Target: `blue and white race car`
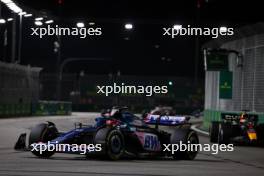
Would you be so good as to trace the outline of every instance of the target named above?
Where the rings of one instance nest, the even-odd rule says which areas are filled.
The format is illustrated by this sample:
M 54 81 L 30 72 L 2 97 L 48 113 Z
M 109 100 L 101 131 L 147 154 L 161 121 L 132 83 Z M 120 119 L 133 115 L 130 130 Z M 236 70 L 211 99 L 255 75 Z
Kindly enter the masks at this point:
M 190 117 L 183 116 L 179 116 L 175 115 L 175 116 L 166 115 L 162 115 L 148 114 L 144 119 L 144 121 L 148 124 L 153 124 L 153 125 L 158 123 L 160 125 L 169 125 L 167 126 L 173 125 L 177 125 L 184 124 L 188 123 L 188 122 L 190 118 Z
M 31 131 L 29 137 L 26 137 L 26 133 L 21 134 L 15 146 L 16 150 L 25 149 L 30 149 L 34 155 L 45 158 L 50 157 L 57 152 L 68 153 L 77 153 L 81 154 L 85 153 L 88 156 L 98 156 L 105 157 L 112 160 L 117 160 L 125 156 L 142 157 L 158 157 L 171 156 L 176 159 L 193 160 L 196 156 L 198 151 L 174 151 L 173 153 L 167 148 L 172 144 L 198 144 L 199 140 L 197 134 L 190 129 L 190 123 L 188 123 L 188 118 L 184 117 L 173 116 L 149 115 L 144 120 L 127 111 L 127 108 L 119 107 L 114 107 L 108 115 L 102 114 L 102 116 L 95 119 L 96 121 L 95 125 L 89 126 L 80 123 L 73 129 L 67 132 L 58 132 L 57 128 L 52 122 L 42 123 L 34 127 Z M 163 130 L 159 129 L 159 125 L 167 125 L 172 126 L 167 130 Z M 58 146 L 63 144 L 67 146 L 63 148 L 57 148 Z M 52 144 L 54 150 L 42 150 L 50 148 Z M 153 126 L 148 124 L 155 124 L 155 128 Z M 88 151 L 84 152 L 84 147 Z M 56 147 L 55 151 L 54 144 Z

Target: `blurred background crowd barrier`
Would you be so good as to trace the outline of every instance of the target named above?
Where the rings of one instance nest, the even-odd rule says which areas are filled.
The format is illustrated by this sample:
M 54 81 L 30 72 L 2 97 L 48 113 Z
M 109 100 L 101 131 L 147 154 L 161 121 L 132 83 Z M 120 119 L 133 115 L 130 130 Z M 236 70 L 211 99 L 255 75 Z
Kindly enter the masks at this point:
M 71 103 L 67 102 L 59 102 L 43 101 L 39 101 L 40 87 L 40 83 L 39 76 L 41 68 L 27 66 L 23 66 L 16 64 L 11 64 L 0 62 L 0 117 L 20 116 L 39 115 L 54 115 L 71 114 Z

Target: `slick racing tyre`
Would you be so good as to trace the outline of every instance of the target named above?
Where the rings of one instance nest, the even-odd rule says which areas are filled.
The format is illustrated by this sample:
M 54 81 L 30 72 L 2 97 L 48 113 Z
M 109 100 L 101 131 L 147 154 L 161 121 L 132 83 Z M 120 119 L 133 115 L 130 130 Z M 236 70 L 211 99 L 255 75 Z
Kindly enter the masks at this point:
M 219 131 L 219 122 L 211 122 L 211 126 L 209 128 L 210 142 L 215 143 L 219 142 L 218 141 Z
M 46 143 L 54 139 L 58 136 L 58 131 L 56 127 L 53 123 L 49 122 L 47 123 L 43 123 L 39 124 L 32 128 L 30 133 L 29 140 L 29 145 L 33 144 L 34 143 Z M 32 151 L 33 154 L 39 157 L 47 158 L 52 156 L 55 152 L 56 151 L 44 151 L 41 153 L 38 151 L 34 151 L 36 150 Z
M 109 159 L 113 160 L 117 160 L 121 158 L 123 155 L 125 151 L 124 137 L 123 136 L 121 132 L 117 130 L 111 130 L 108 134 L 106 140 L 106 154 L 108 158 Z
M 219 128 L 218 143 L 221 144 L 228 144 L 230 143 L 230 139 L 232 135 L 232 127 L 231 125 L 227 123 L 228 124 L 224 123 L 220 123 Z
M 263 147 L 264 147 L 264 124 L 259 124 L 256 128 L 257 136 L 257 140 L 259 145 Z
M 171 144 L 181 144 L 179 143 L 186 144 L 199 144 L 199 139 L 197 135 L 193 130 L 187 129 L 177 129 L 173 132 L 175 133 L 171 135 Z M 192 151 L 187 149 L 184 151 L 177 151 L 172 155 L 174 159 L 181 160 L 193 160 L 196 156 L 198 152 L 199 151 Z

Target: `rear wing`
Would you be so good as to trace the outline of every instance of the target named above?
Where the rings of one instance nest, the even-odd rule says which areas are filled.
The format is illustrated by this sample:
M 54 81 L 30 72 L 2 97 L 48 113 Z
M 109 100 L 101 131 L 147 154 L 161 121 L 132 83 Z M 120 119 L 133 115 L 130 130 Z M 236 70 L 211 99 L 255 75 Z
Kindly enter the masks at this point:
M 148 114 L 144 119 L 145 123 L 147 124 L 151 124 L 155 125 L 153 124 L 164 125 L 170 125 L 174 126 L 188 123 L 188 121 L 190 118 L 191 117 L 183 116 L 172 116 L 162 115 L 164 116 L 156 115 Z
M 241 115 L 242 114 L 234 113 L 221 113 L 221 117 L 223 121 L 234 122 L 232 121 L 239 122 Z M 254 114 L 247 114 L 247 116 L 248 120 L 255 121 L 257 122 L 258 120 L 258 115 Z

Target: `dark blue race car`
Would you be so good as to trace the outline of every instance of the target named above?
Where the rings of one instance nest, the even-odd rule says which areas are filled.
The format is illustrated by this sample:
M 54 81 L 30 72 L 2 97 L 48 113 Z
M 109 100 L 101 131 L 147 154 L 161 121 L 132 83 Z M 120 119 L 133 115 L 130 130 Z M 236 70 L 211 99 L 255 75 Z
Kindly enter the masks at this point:
M 83 154 L 83 145 L 87 146 L 90 145 L 85 153 L 88 156 L 105 157 L 112 160 L 117 160 L 125 156 L 142 157 L 158 157 L 171 156 L 176 159 L 193 160 L 196 156 L 198 151 L 176 151 L 172 154 L 171 150 L 167 150 L 164 148 L 170 144 L 177 144 L 181 143 L 186 144 L 198 144 L 199 140 L 197 134 L 190 129 L 190 124 L 187 117 L 182 116 L 148 115 L 144 120 L 127 111 L 127 108 L 119 107 L 115 107 L 108 113 L 102 113 L 102 116 L 95 119 L 96 123 L 92 126 L 85 125 L 81 123 L 75 124 L 75 128 L 67 132 L 58 132 L 58 131 L 54 123 L 50 122 L 40 124 L 31 129 L 29 137 L 26 137 L 26 133 L 21 134 L 15 146 L 16 150 L 29 148 L 35 156 L 47 158 L 57 152 L 70 153 L 78 153 Z M 67 147 L 63 149 L 48 151 L 42 151 L 32 150 L 32 147 L 47 147 L 54 144 L 54 145 L 67 144 Z M 75 145 L 75 149 L 73 151 L 73 145 Z M 162 125 L 164 129 L 160 130 Z

